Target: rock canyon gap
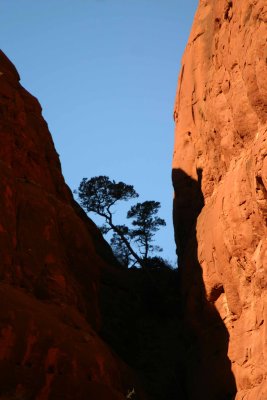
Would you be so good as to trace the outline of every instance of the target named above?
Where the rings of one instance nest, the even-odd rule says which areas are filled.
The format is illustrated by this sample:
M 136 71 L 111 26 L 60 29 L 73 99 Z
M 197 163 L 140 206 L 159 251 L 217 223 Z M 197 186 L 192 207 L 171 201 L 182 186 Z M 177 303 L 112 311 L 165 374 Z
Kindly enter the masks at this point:
M 159 289 L 155 290 L 140 272 L 126 271 L 119 266 L 109 246 L 96 226 L 75 201 L 62 175 L 60 163 L 47 124 L 43 119 L 39 102 L 20 85 L 18 72 L 7 56 L 0 52 L 0 353 L 0 400 L 124 400 L 267 400 L 267 394 L 267 224 L 267 100 L 266 39 L 267 6 L 265 0 L 200 0 L 190 36 L 182 61 L 174 109 L 175 139 L 173 166 L 174 205 L 173 216 L 179 266 L 178 272 L 154 272 Z M 165 297 L 164 290 L 173 296 Z

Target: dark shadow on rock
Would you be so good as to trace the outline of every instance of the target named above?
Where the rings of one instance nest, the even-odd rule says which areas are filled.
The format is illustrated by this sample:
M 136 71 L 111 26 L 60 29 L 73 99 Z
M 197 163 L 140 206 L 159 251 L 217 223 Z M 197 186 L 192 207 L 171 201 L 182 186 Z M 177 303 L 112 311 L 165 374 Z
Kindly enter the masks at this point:
M 184 400 L 181 387 L 180 372 L 182 346 L 180 318 L 178 312 L 178 271 L 168 268 L 151 268 L 149 275 L 141 269 L 134 268 L 122 270 L 110 268 L 102 272 L 102 279 L 100 295 L 102 322 L 101 336 L 123 360 L 134 369 L 147 395 L 149 400 Z M 138 392 L 131 400 L 139 400 Z
M 234 399 L 236 392 L 235 380 L 231 370 L 231 364 L 227 355 L 229 338 L 229 334 L 217 310 L 212 302 L 207 301 L 201 268 L 198 258 L 198 246 L 196 232 L 196 225 L 197 219 L 204 205 L 204 199 L 201 189 L 202 170 L 197 170 L 198 180 L 193 179 L 180 169 L 174 169 L 172 175 L 175 194 L 173 212 L 175 235 L 179 265 L 178 271 L 179 277 L 180 310 L 183 327 L 183 338 L 184 348 L 181 372 L 184 376 L 183 384 L 184 396 L 185 400 L 230 400 Z

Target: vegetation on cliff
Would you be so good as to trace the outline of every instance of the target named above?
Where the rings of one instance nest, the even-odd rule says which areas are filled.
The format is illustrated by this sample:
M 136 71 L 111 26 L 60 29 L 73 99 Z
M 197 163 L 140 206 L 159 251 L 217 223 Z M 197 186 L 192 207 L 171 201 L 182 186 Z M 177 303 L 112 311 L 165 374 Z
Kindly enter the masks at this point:
M 75 191 L 78 195 L 81 205 L 88 213 L 92 212 L 103 218 L 106 223 L 100 227 L 103 234 L 113 233 L 110 239 L 110 244 L 117 258 L 121 264 L 127 267 L 138 265 L 144 268 L 157 265 L 162 266 L 167 264 L 162 258 L 153 256 L 153 253 L 162 251 L 161 247 L 153 245 L 155 233 L 162 227 L 166 225 L 165 221 L 157 215 L 160 208 L 160 203 L 156 201 L 148 201 L 140 202 L 130 207 L 127 213 L 127 219 L 131 219 L 131 227 L 124 224 L 120 226 L 114 222 L 114 207 L 120 201 L 126 201 L 131 200 L 139 196 L 132 185 L 125 184 L 124 182 L 116 182 L 110 179 L 106 176 L 98 176 L 90 179 L 84 178 L 81 182 L 77 191 Z

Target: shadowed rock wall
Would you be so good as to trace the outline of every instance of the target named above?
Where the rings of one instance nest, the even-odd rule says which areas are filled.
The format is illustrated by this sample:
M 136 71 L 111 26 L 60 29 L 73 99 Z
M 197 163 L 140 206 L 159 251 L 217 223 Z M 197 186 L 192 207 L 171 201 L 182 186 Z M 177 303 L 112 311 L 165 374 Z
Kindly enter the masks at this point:
M 175 191 L 174 210 L 174 221 L 178 252 L 180 257 L 181 293 L 184 304 L 184 315 L 187 325 L 187 333 L 192 334 L 198 350 L 193 355 L 188 344 L 188 374 L 194 371 L 197 382 L 202 389 L 198 397 L 194 390 L 189 390 L 189 399 L 201 398 L 214 400 L 231 398 L 237 389 L 236 400 L 262 400 L 267 398 L 267 308 L 266 304 L 267 292 L 267 228 L 266 224 L 267 208 L 267 103 L 266 34 L 267 6 L 265 0 L 200 0 L 190 37 L 183 57 L 174 112 L 176 126 L 173 165 L 173 177 Z M 221 384 L 220 376 L 210 368 L 209 382 L 216 381 L 214 391 L 210 391 L 207 380 L 206 392 L 200 382 L 203 378 L 203 362 L 212 366 L 218 350 L 217 341 L 226 363 L 221 375 L 230 367 L 235 383 L 229 373 L 227 380 L 230 392 L 215 391 Z M 210 309 L 218 324 L 218 334 L 208 315 Z M 201 195 L 205 205 L 200 209 Z M 209 349 L 209 356 L 203 359 L 207 354 L 205 349 Z M 188 200 L 185 205 L 184 194 Z
M 139 398 L 143 398 L 132 372 L 111 350 L 96 333 L 100 325 L 100 315 L 98 303 L 98 289 L 102 270 L 112 270 L 114 259 L 109 247 L 94 224 L 74 201 L 72 195 L 63 178 L 58 158 L 46 123 L 42 117 L 39 102 L 20 85 L 18 72 L 4 54 L 0 52 L 0 260 L 0 399 L 24 399 L 31 400 L 63 399 L 80 400 L 91 399 L 104 400 L 108 399 L 121 400 L 134 388 Z

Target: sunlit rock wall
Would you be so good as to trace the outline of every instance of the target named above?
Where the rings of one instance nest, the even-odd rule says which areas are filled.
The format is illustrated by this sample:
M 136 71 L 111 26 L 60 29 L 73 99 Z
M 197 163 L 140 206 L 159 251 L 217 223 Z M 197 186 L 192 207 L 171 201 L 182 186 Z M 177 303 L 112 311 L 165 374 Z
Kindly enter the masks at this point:
M 267 102 L 266 36 L 267 5 L 265 0 L 200 0 L 193 26 L 182 61 L 174 112 L 176 126 L 173 165 L 173 178 L 175 191 L 174 210 L 175 233 L 180 257 L 181 291 L 188 330 L 196 344 L 196 352 L 188 347 L 187 371 L 194 371 L 196 384 L 201 386 L 200 381 L 206 382 L 197 398 L 197 390 L 187 388 L 190 398 L 221 399 L 231 398 L 237 391 L 235 398 L 239 400 L 267 400 L 267 234 L 266 218 L 267 212 Z M 221 375 L 228 369 L 226 382 L 222 386 L 228 390 L 219 389 L 223 379 L 216 371 L 216 362 L 221 356 Z M 213 377 L 216 382 L 212 390 Z M 216 322 L 211 323 L 213 316 Z

